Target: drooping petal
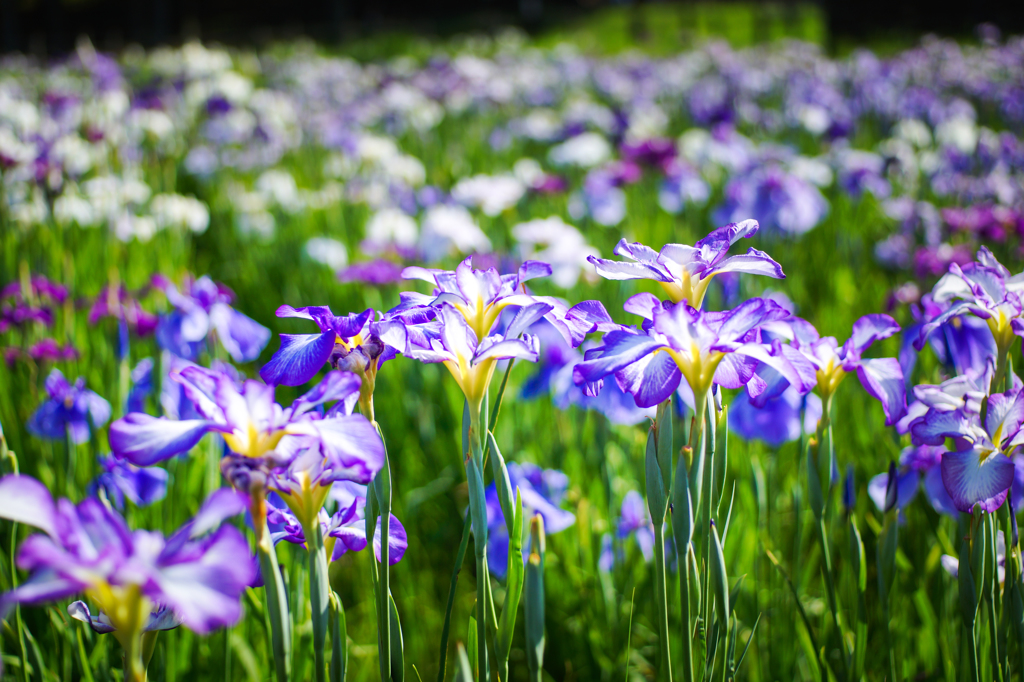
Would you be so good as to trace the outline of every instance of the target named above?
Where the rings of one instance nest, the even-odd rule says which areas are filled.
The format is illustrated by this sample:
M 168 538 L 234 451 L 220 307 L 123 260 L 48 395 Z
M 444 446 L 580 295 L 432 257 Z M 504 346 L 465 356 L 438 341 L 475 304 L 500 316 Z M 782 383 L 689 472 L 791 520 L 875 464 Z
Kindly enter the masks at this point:
M 114 422 L 110 427 L 109 440 L 112 451 L 116 454 L 139 466 L 149 466 L 189 450 L 197 444 L 210 427 L 210 423 L 205 420 L 192 420 L 176 421 L 163 418 L 158 418 L 142 413 L 131 413 Z
M 394 514 L 391 514 L 389 525 L 389 565 L 393 566 L 401 561 L 408 547 L 408 541 L 406 532 L 404 527 Z M 381 560 L 381 531 L 382 527 L 381 518 L 378 517 L 373 543 L 374 553 L 378 562 Z
M 608 333 L 604 338 L 604 346 L 599 355 L 588 359 L 576 365 L 574 369 L 574 378 L 577 384 L 596 381 L 631 364 L 662 346 L 659 342 L 649 336 L 623 330 Z
M 243 513 L 249 508 L 250 500 L 246 493 L 229 488 L 219 488 L 208 497 L 192 520 L 189 536 L 193 539 L 201 536 L 218 527 L 227 519 Z
M 68 615 L 73 618 L 89 625 L 91 629 L 99 634 L 104 634 L 116 631 L 104 614 L 100 613 L 96 616 L 92 616 L 88 607 L 85 603 L 80 601 L 75 601 L 68 605 L 67 610 Z
M 306 383 L 327 363 L 335 347 L 336 335 L 332 330 L 321 334 L 281 334 L 281 346 L 268 363 L 261 368 L 260 376 L 268 384 L 296 386 Z
M 192 542 L 179 553 L 161 557 L 155 592 L 161 602 L 167 604 L 181 619 L 188 628 L 202 635 L 220 627 L 234 625 L 241 616 L 240 595 L 255 579 L 255 566 L 251 558 L 248 542 L 239 530 L 230 525 L 225 525 L 197 547 Z
M 905 389 L 905 382 L 901 366 L 895 358 L 874 359 L 862 360 L 857 369 L 858 376 L 866 391 L 881 402 L 886 418 L 886 425 L 891 426 L 901 418 L 906 412 Z
M 981 459 L 981 450 L 968 450 L 961 452 L 948 452 L 943 454 L 941 464 L 942 480 L 954 504 L 958 510 L 969 513 L 977 503 L 983 511 L 993 513 L 1005 501 L 1014 477 L 1014 464 L 1009 458 L 997 452 Z
M 52 537 L 56 537 L 57 510 L 50 492 L 41 482 L 29 476 L 23 475 L 8 475 L 0 478 L 0 517 L 40 529 Z
M 364 416 L 357 414 L 346 416 L 339 416 L 331 419 L 302 422 L 293 427 L 296 433 L 308 435 L 318 435 L 322 450 L 337 478 L 344 478 L 365 484 L 369 483 L 383 465 L 384 457 L 384 448 L 379 435 L 376 430 Z
M 922 418 L 909 425 L 913 443 L 920 445 L 942 445 L 947 437 L 961 437 L 970 433 L 970 419 L 960 410 L 949 412 L 940 412 L 932 409 Z
M 846 345 L 861 353 L 876 341 L 890 337 L 900 331 L 900 325 L 891 317 L 884 314 L 870 314 L 861 317 L 854 323 L 850 338 Z
M 295 401 L 292 407 L 292 414 L 297 415 L 319 405 L 330 402 L 341 401 L 349 411 L 358 397 L 362 380 L 355 373 L 335 370 L 330 372 L 315 386 Z
M 925 494 L 929 502 L 938 513 L 944 514 L 955 517 L 958 515 L 958 511 L 943 482 L 941 465 L 932 468 L 924 474 L 924 486 Z
M 644 408 L 656 406 L 669 397 L 679 386 L 682 374 L 677 364 L 668 353 L 662 352 L 648 355 L 625 367 L 615 375 L 622 390 L 632 394 L 638 407 Z

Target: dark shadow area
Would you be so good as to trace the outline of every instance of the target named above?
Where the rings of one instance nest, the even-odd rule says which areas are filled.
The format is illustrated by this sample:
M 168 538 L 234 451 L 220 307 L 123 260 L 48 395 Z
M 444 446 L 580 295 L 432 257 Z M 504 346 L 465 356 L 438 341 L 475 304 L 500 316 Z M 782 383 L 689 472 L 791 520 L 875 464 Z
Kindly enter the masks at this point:
M 491 30 L 515 24 L 533 33 L 574 21 L 601 7 L 636 3 L 610 3 L 603 0 L 437 0 L 428 3 L 405 0 L 291 0 L 91 0 L 0 0 L 0 47 L 4 52 L 21 51 L 44 57 L 70 52 L 79 36 L 86 35 L 101 49 L 116 50 L 132 42 L 147 46 L 197 39 L 233 45 L 264 45 L 272 41 L 305 36 L 327 44 L 350 42 L 383 32 L 400 31 L 441 38 L 460 33 Z M 1024 7 L 1021 3 L 982 0 L 966 3 L 949 0 L 859 0 L 822 0 L 818 3 L 827 16 L 831 45 L 864 41 L 889 35 L 915 35 L 930 32 L 959 37 L 969 36 L 976 25 L 990 22 L 1007 34 L 1024 30 Z M 792 3 L 772 3 L 784 8 Z

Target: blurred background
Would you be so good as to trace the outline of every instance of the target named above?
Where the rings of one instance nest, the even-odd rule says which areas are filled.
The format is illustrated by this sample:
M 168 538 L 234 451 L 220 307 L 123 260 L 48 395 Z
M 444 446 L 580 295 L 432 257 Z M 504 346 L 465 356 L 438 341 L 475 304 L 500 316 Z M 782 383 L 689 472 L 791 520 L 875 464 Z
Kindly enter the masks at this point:
M 988 22 L 1011 34 L 1024 27 L 1024 8 L 1018 1 L 980 0 L 966 3 L 949 0 L 820 0 L 816 2 L 619 2 L 604 0 L 438 0 L 426 3 L 409 0 L 358 2 L 351 0 L 298 0 L 286 3 L 271 0 L 0 0 L 1 50 L 27 52 L 36 56 L 57 55 L 71 51 L 77 37 L 87 35 L 98 49 L 116 51 L 129 44 L 152 45 L 199 40 L 260 47 L 274 41 L 308 37 L 327 44 L 350 45 L 375 34 L 445 38 L 454 34 L 518 25 L 534 33 L 560 31 L 598 15 L 609 26 L 609 38 L 615 43 L 615 30 L 626 30 L 640 43 L 663 41 L 677 49 L 708 35 L 727 37 L 735 46 L 777 37 L 778 33 L 823 43 L 837 52 L 868 41 L 899 46 L 911 43 L 922 33 L 933 32 L 956 38 L 971 37 L 975 26 Z

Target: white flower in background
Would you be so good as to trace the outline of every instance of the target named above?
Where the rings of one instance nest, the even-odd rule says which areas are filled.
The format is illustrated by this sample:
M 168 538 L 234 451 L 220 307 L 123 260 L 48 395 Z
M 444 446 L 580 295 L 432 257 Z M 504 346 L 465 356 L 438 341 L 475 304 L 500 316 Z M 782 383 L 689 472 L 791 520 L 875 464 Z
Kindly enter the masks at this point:
M 267 238 L 273 235 L 275 227 L 275 219 L 268 209 L 268 198 L 259 192 L 249 192 L 241 183 L 233 182 L 228 185 L 227 193 L 234 210 L 235 224 L 240 233 L 244 235 L 256 235 Z
M 975 121 L 966 116 L 957 116 L 941 123 L 936 127 L 935 136 L 940 145 L 953 147 L 966 154 L 970 154 L 974 152 L 977 146 L 979 134 Z
M 709 131 L 699 128 L 693 128 L 680 135 L 677 146 L 682 157 L 694 164 L 705 175 L 720 175 L 720 169 L 724 169 L 732 173 L 742 171 L 750 165 L 756 151 L 755 146 L 748 137 L 734 131 L 729 131 L 723 139 L 712 136 Z
M 632 109 L 629 116 L 629 126 L 624 137 L 630 142 L 638 142 L 649 139 L 663 136 L 667 129 L 669 121 L 668 117 L 660 107 L 650 102 L 646 102 Z
M 552 281 L 558 286 L 569 289 L 576 284 L 582 271 L 591 274 L 587 259 L 589 255 L 599 256 L 598 250 L 587 244 L 582 234 L 574 227 L 567 224 L 557 215 L 544 219 L 536 219 L 516 225 L 512 231 L 513 237 L 519 244 L 521 259 L 526 260 L 537 260 L 549 263 L 552 268 Z
M 149 241 L 157 232 L 157 226 L 155 220 L 150 216 L 141 216 L 125 211 L 119 215 L 113 223 L 113 229 L 115 236 L 123 242 L 127 242 L 136 239 L 143 242 Z
M 818 158 L 797 155 L 789 161 L 789 169 L 792 174 L 818 187 L 826 187 L 832 184 L 833 180 L 833 173 L 828 163 Z
M 541 141 L 551 141 L 558 135 L 562 128 L 562 121 L 556 112 L 546 108 L 538 108 L 531 111 L 524 117 L 512 123 L 512 127 L 518 134 L 530 139 Z
M 415 157 L 410 155 L 400 154 L 382 161 L 381 166 L 384 173 L 388 176 L 412 187 L 418 187 L 426 181 L 426 172 L 423 163 Z
M 431 262 L 439 260 L 454 251 L 463 254 L 478 252 L 484 253 L 491 250 L 491 242 L 476 224 L 468 211 L 464 207 L 439 204 L 428 209 L 424 214 L 420 238 L 420 248 L 426 261 Z
M 523 184 L 528 187 L 534 187 L 543 181 L 546 176 L 539 162 L 531 158 L 521 158 L 514 163 L 512 172 L 515 177 Z
M 149 109 L 136 109 L 128 115 L 127 122 L 130 129 L 146 137 L 151 137 L 157 141 L 161 141 L 169 137 L 174 131 L 174 123 L 168 114 L 162 111 Z
M 209 225 L 210 217 L 209 211 L 204 203 L 194 198 L 176 194 L 159 194 L 154 197 L 150 206 L 150 211 L 158 227 L 162 229 L 170 227 L 179 228 L 185 228 L 195 233 L 205 232 Z
M 495 216 L 507 209 L 516 205 L 526 192 L 526 186 L 512 174 L 490 175 L 481 174 L 459 180 L 451 191 L 452 197 L 458 202 L 468 206 L 478 207 L 488 216 Z
M 357 159 L 352 156 L 339 153 L 335 153 L 330 155 L 325 159 L 323 171 L 326 176 L 334 178 L 345 179 L 352 177 L 358 171 L 359 163 Z
M 327 266 L 336 271 L 345 267 L 348 262 L 348 253 L 344 244 L 334 239 L 325 237 L 315 237 L 307 241 L 304 248 L 306 255 L 312 260 Z
M 800 107 L 796 113 L 796 118 L 805 129 L 813 135 L 818 136 L 827 131 L 831 125 L 832 120 L 827 109 L 821 105 L 815 104 L 805 104 Z
M 51 150 L 52 157 L 61 164 L 66 174 L 75 177 L 83 175 L 94 166 L 94 150 L 91 145 L 76 134 L 61 136 L 54 144 Z
M 931 133 L 927 124 L 918 119 L 902 119 L 894 126 L 893 133 L 893 137 L 900 139 L 920 149 L 925 148 L 931 145 L 932 139 Z
M 380 163 L 388 159 L 399 155 L 400 152 L 396 143 L 393 139 L 377 135 L 367 133 L 360 136 L 356 145 L 356 152 L 359 159 L 365 163 Z
M 577 95 L 571 98 L 563 108 L 563 115 L 566 122 L 583 124 L 595 127 L 606 133 L 610 133 L 616 126 L 615 114 L 606 106 L 598 103 L 584 96 Z
M 241 104 L 246 102 L 252 94 L 254 89 L 252 80 L 234 71 L 224 71 L 218 75 L 212 87 L 213 92 L 220 95 L 233 104 Z
M 551 148 L 548 155 L 549 160 L 556 165 L 568 165 L 589 168 L 600 164 L 608 160 L 611 156 L 612 151 L 609 143 L 601 134 L 593 132 L 586 132 L 571 138 L 562 143 Z
M 73 188 L 69 188 L 54 200 L 53 214 L 55 221 L 61 225 L 77 224 L 82 227 L 89 227 L 97 225 L 100 220 L 100 216 L 90 201 L 83 197 Z
M 40 187 L 28 187 L 21 185 L 16 187 L 8 189 L 8 200 L 10 204 L 9 214 L 14 221 L 25 227 L 29 227 L 46 221 L 49 212 Z
M 35 146 L 29 143 L 24 142 L 7 128 L 0 126 L 0 158 L 4 163 L 12 165 L 20 165 L 28 163 L 34 159 L 36 155 Z
M 303 208 L 304 204 L 294 178 L 289 172 L 281 169 L 270 169 L 261 174 L 257 180 L 255 186 L 256 192 L 266 197 L 269 202 L 280 207 L 286 212 L 295 213 Z
M 389 207 L 377 211 L 368 221 L 365 228 L 365 238 L 361 246 L 362 250 L 369 254 L 377 255 L 389 246 L 393 245 L 401 249 L 411 249 L 415 247 L 418 237 L 418 226 L 413 218 L 400 209 Z

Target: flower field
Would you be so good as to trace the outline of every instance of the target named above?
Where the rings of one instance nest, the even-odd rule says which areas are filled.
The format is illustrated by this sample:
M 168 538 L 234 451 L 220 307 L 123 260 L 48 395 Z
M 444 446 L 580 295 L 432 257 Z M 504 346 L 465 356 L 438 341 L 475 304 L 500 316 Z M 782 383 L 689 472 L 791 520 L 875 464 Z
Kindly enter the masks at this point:
M 84 40 L 69 57 L 45 62 L 9 55 L 0 65 L 0 680 L 267 680 L 884 680 L 1007 681 L 1024 676 L 1024 588 L 1016 513 L 1024 507 L 1024 357 L 1024 41 L 984 25 L 971 43 L 928 37 L 903 50 L 829 55 L 816 43 L 787 37 L 737 48 L 715 38 L 659 50 L 602 50 L 600 23 L 552 40 L 511 31 L 352 55 L 299 41 L 255 51 L 201 44 L 104 54 Z

